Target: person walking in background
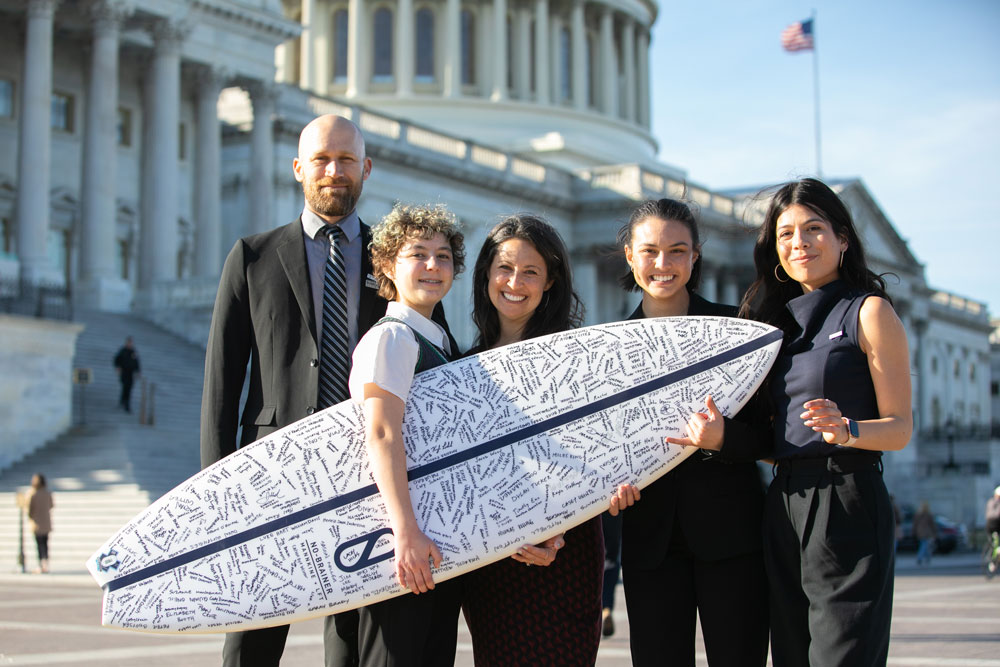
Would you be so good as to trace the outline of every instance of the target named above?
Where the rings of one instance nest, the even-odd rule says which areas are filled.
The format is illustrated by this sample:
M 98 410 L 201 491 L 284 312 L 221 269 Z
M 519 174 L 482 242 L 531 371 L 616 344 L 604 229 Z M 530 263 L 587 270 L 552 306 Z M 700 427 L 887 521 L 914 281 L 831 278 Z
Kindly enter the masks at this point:
M 118 375 L 121 387 L 119 407 L 130 413 L 130 397 L 135 376 L 140 374 L 140 363 L 131 335 L 125 339 L 124 344 L 115 355 L 113 363 Z
M 920 508 L 914 516 L 912 524 L 913 533 L 919 544 L 916 561 L 918 565 L 924 564 L 930 565 L 935 540 L 937 536 L 937 529 L 935 520 L 929 508 L 927 501 L 921 503 Z
M 607 511 L 601 514 L 602 529 L 604 537 L 605 552 L 604 575 L 602 591 L 602 636 L 609 637 L 615 633 L 615 626 L 613 617 L 616 589 L 620 579 L 621 561 L 620 557 L 621 549 L 621 535 L 622 527 L 620 515 L 613 516 Z
M 29 525 L 35 539 L 39 564 L 38 573 L 49 573 L 49 561 L 48 538 L 52 528 L 51 517 L 51 511 L 54 506 L 52 495 L 47 488 L 44 475 L 37 473 L 32 476 L 31 485 L 26 504 L 28 511 Z
M 994 573 L 996 569 L 997 552 L 1000 547 L 1000 486 L 996 486 L 993 496 L 987 501 L 985 509 L 985 521 L 986 537 L 993 549 L 993 557 L 988 566 L 990 573 Z
M 1000 533 L 1000 486 L 996 486 L 993 496 L 987 501 L 985 509 L 985 527 L 988 537 L 994 533 Z
M 892 505 L 895 528 L 894 537 L 895 537 L 894 548 L 894 555 L 898 550 L 899 543 L 903 536 L 902 521 L 902 514 L 896 501 L 894 496 L 890 494 L 890 501 Z
M 596 517 L 538 545 L 524 545 L 513 555 L 464 575 L 464 612 L 472 639 L 476 667 L 519 665 L 594 665 L 601 637 L 601 590 L 604 571 L 604 548 L 600 517 Z M 477 343 L 470 354 L 577 327 L 582 322 L 582 306 L 572 284 L 568 251 L 555 229 L 539 217 L 523 213 L 505 218 L 488 233 L 473 269 L 473 318 L 478 329 Z
M 292 167 L 295 179 L 302 184 L 305 202 L 301 215 L 287 225 L 237 241 L 226 260 L 221 277 L 207 346 L 201 418 L 201 463 L 205 468 L 237 449 L 313 413 L 347 399 L 350 355 L 359 338 L 385 314 L 387 301 L 378 295 L 369 252 L 371 229 L 360 221 L 356 206 L 372 167 L 360 129 L 346 118 L 328 114 L 314 119 L 302 130 Z M 223 667 L 277 667 L 283 652 L 289 625 L 227 634 L 223 651 Z M 326 618 L 324 641 L 326 667 L 349 667 L 358 663 L 357 639 L 358 613 L 349 611 Z M 240 396 L 250 361 L 247 399 L 241 410 Z
M 623 507 L 621 559 L 633 665 L 642 666 L 674 665 L 692 667 L 696 664 L 696 623 L 700 619 L 708 662 L 713 666 L 752 667 L 766 664 L 768 645 L 768 598 L 760 529 L 763 509 L 763 493 L 753 452 L 740 460 L 698 452 L 646 487 L 632 507 L 633 498 L 613 498 L 609 512 L 616 515 Z M 623 253 L 629 269 L 618 280 L 625 290 L 642 292 L 642 299 L 629 319 L 687 316 L 736 316 L 736 307 L 711 303 L 696 293 L 703 259 L 697 220 L 687 204 L 667 198 L 642 203 L 618 232 L 617 247 Z M 625 490 L 636 496 L 634 487 L 626 484 Z

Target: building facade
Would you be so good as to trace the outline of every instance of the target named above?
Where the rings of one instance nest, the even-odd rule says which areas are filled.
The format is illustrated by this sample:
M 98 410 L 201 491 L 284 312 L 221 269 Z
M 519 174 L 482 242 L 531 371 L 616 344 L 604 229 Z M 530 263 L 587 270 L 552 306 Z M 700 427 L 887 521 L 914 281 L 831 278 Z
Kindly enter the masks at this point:
M 639 296 L 622 293 L 615 280 L 625 267 L 614 246 L 615 233 L 639 200 L 657 197 L 685 198 L 699 210 L 702 226 L 704 268 L 700 293 L 712 300 L 736 304 L 753 278 L 752 246 L 763 203 L 755 191 L 712 191 L 688 180 L 683 170 L 656 160 L 656 142 L 650 133 L 648 37 L 659 8 L 654 0 L 86 0 L 0 0 L 0 280 L 53 283 L 69 288 L 76 307 L 139 313 L 203 345 L 223 259 L 236 239 L 296 219 L 302 207 L 301 188 L 290 171 L 300 129 L 320 113 L 340 113 L 360 124 L 375 165 L 360 204 L 361 218 L 374 223 L 398 201 L 445 202 L 465 224 L 468 252 L 474 256 L 488 230 L 501 215 L 524 210 L 544 215 L 562 234 L 572 252 L 574 279 L 591 323 L 621 319 L 633 309 Z M 831 182 L 853 212 L 874 270 L 889 275 L 889 288 L 908 335 L 912 359 L 915 436 L 907 449 L 887 456 L 886 480 L 904 503 L 927 499 L 953 517 L 975 524 L 982 492 L 1000 482 L 1000 446 L 991 437 L 989 315 L 984 305 L 928 287 L 923 268 L 860 179 Z M 461 276 L 444 302 L 454 333 L 464 347 L 474 340 L 469 279 Z

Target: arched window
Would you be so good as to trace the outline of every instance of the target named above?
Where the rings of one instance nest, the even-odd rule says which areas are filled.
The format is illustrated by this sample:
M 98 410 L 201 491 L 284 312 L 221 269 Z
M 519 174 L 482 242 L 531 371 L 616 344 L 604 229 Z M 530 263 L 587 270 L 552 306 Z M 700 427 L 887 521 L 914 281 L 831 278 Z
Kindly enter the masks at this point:
M 559 55 L 560 59 L 559 65 L 560 79 L 559 85 L 560 101 L 569 101 L 572 97 L 572 67 L 571 36 L 568 28 L 563 27 L 560 31 Z
M 514 88 L 514 72 L 515 68 L 513 30 L 512 19 L 508 16 L 506 20 L 506 45 L 507 67 L 507 78 L 506 85 L 509 91 Z
M 475 70 L 476 70 L 475 47 L 475 16 L 473 12 L 469 10 L 461 10 L 461 83 L 464 85 L 474 85 L 476 81 Z
M 597 61 L 598 53 L 595 46 L 596 38 L 594 34 L 588 33 L 585 41 L 586 53 L 585 55 L 586 67 L 585 79 L 587 87 L 587 92 L 586 97 L 588 106 L 593 107 L 597 106 L 596 94 L 597 88 L 595 77 L 599 66 Z
M 530 91 L 535 92 L 537 87 L 536 76 L 536 69 L 535 65 L 536 59 L 536 23 L 533 19 L 530 24 L 530 41 L 529 45 L 530 67 Z
M 374 13 L 374 28 L 373 33 L 374 37 L 373 50 L 373 81 L 378 82 L 392 81 L 393 77 L 393 18 L 391 9 L 383 7 L 377 9 Z
M 415 46 L 416 50 L 415 59 L 416 64 L 415 75 L 416 80 L 422 82 L 432 82 L 435 76 L 434 57 L 435 42 L 434 37 L 434 15 L 431 9 L 425 7 L 420 9 L 416 13 L 416 37 Z
M 334 58 L 333 69 L 335 82 L 345 82 L 347 78 L 348 64 L 348 11 L 345 9 L 337 9 L 334 13 L 333 18 L 334 40 Z

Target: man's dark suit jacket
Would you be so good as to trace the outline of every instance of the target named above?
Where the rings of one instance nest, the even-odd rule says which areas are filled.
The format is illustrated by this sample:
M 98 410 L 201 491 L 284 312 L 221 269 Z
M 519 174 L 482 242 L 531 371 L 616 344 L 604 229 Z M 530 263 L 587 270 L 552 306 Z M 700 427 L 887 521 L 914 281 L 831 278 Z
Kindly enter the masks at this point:
M 315 331 L 315 316 L 301 223 L 298 219 L 287 225 L 239 240 L 231 250 L 224 265 L 213 314 L 207 348 L 201 422 L 201 461 L 204 468 L 236 450 L 238 429 L 241 424 L 240 447 L 307 416 L 318 410 L 319 356 L 319 332 Z M 373 273 L 368 246 L 371 240 L 371 228 L 361 223 L 362 247 L 358 317 L 359 338 L 384 315 L 387 303 L 366 278 Z M 244 411 L 239 415 L 240 396 L 248 360 L 250 364 L 249 386 Z M 440 303 L 433 318 L 447 329 Z M 453 350 L 458 350 L 449 332 Z
M 675 523 L 679 523 L 687 545 L 697 558 L 714 561 L 762 549 L 762 531 L 763 489 L 754 461 L 726 462 L 719 454 L 707 456 L 701 452 L 696 452 L 676 468 L 642 490 L 640 501 L 623 512 L 622 562 L 624 568 L 653 569 L 661 564 L 666 555 Z M 692 292 L 688 315 L 735 317 L 735 307 L 711 303 Z M 644 318 L 640 304 L 628 319 Z M 730 432 L 727 419 L 727 440 Z

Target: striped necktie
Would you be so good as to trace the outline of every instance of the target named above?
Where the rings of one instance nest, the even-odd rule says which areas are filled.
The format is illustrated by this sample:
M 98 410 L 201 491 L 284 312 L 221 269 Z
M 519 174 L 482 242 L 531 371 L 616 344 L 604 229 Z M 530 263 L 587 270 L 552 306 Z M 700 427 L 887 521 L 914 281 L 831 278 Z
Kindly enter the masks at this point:
M 319 407 L 322 409 L 341 402 L 348 398 L 348 377 L 349 371 L 348 342 L 346 274 L 343 252 L 338 244 L 343 232 L 338 225 L 327 225 L 322 229 L 331 242 L 325 269 L 324 280 L 319 384 Z

